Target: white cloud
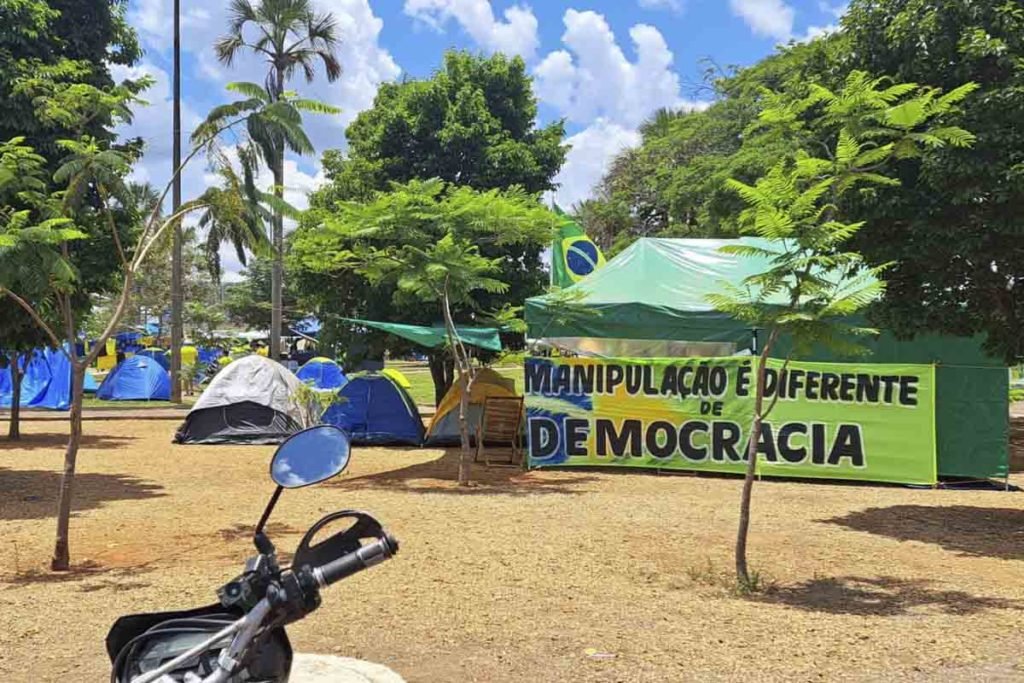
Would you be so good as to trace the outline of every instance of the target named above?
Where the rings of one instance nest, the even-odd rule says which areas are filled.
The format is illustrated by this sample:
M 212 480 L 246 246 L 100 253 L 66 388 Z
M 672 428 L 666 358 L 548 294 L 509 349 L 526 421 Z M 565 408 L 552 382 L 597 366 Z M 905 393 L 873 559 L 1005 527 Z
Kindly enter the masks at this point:
M 587 127 L 567 140 L 572 148 L 561 171 L 555 180 L 560 186 L 555 196 L 558 202 L 568 206 L 588 197 L 613 157 L 624 148 L 639 144 L 640 136 L 636 128 L 655 111 L 661 108 L 682 109 L 701 109 L 706 103 L 687 100 L 681 96 L 679 78 L 672 68 L 673 56 L 660 32 L 654 27 L 644 24 L 634 25 L 629 32 L 636 56 L 635 61 L 629 61 L 603 15 L 590 11 L 581 12 L 569 9 L 563 18 L 566 29 L 562 37 L 565 48 L 550 53 L 534 68 L 535 88 L 538 97 L 570 120 Z
M 803 35 L 795 39 L 798 42 L 808 42 L 817 38 L 825 36 L 839 30 L 839 26 L 836 24 L 829 24 L 824 26 L 809 26 Z
M 802 36 L 795 39 L 799 42 L 807 42 L 817 38 L 822 37 L 840 30 L 840 27 L 837 22 L 845 14 L 848 9 L 848 3 L 842 3 L 833 5 L 823 0 L 819 0 L 818 7 L 820 12 L 829 16 L 836 20 L 825 25 L 812 25 L 807 28 Z
M 560 206 L 567 209 L 576 203 L 589 197 L 594 187 L 601 180 L 607 166 L 616 155 L 624 149 L 638 145 L 640 141 L 640 135 L 636 130 L 600 119 L 582 131 L 572 136 L 566 141 L 571 147 L 564 166 L 554 181 L 559 185 L 554 197 Z
M 555 107 L 574 122 L 589 123 L 598 118 L 632 127 L 639 125 L 652 111 L 662 107 L 680 108 L 689 104 L 680 97 L 679 78 L 672 69 L 673 56 L 660 32 L 654 27 L 643 24 L 634 25 L 629 32 L 637 57 L 635 63 L 628 60 L 603 15 L 590 11 L 581 12 L 570 9 L 564 15 L 565 32 L 561 38 L 567 48 L 548 54 L 534 70 L 536 92 L 541 99 Z
M 683 7 L 682 0 L 638 0 L 638 5 L 642 8 L 656 10 L 669 10 L 675 12 L 681 12 Z
M 173 48 L 173 0 L 133 0 L 129 6 L 128 21 L 137 30 L 145 45 L 162 51 Z M 223 10 L 214 2 L 198 8 L 186 0 L 182 4 L 180 17 L 182 45 L 185 50 L 209 42 L 208 38 L 226 24 L 218 16 L 215 20 L 213 16 Z
M 830 15 L 836 19 L 840 18 L 845 14 L 848 9 L 848 2 L 843 2 L 833 5 L 823 0 L 819 0 L 818 7 L 822 13 Z
M 404 13 L 440 31 L 448 20 L 455 20 L 477 44 L 488 51 L 522 55 L 527 60 L 533 59 L 538 47 L 538 22 L 530 7 L 515 5 L 503 11 L 504 22 L 496 18 L 489 0 L 405 0 Z
M 730 0 L 730 6 L 733 13 L 744 21 L 755 35 L 771 38 L 781 41 L 785 41 L 792 37 L 795 14 L 795 10 L 783 0 Z

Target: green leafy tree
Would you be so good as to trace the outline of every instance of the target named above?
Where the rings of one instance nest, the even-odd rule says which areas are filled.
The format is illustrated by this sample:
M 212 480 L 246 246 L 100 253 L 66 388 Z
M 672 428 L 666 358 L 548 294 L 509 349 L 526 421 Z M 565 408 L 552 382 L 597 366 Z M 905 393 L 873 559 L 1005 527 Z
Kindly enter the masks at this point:
M 224 306 L 226 315 L 232 323 L 244 328 L 262 330 L 269 329 L 272 318 L 272 310 L 269 304 L 272 281 L 273 264 L 269 258 L 258 256 L 249 260 L 245 269 L 242 273 L 242 281 L 225 286 Z M 282 302 L 283 325 L 289 327 L 306 316 L 298 305 L 291 282 L 286 281 L 283 293 Z
M 256 189 L 253 177 L 255 167 L 251 148 L 242 148 L 242 175 L 235 172 L 229 159 L 220 154 L 214 171 L 220 176 L 220 185 L 209 187 L 205 194 L 208 206 L 199 217 L 199 227 L 207 231 L 203 249 L 209 274 L 219 283 L 222 277 L 220 251 L 221 245 L 228 244 L 234 248 L 240 262 L 246 266 L 248 254 L 270 255 L 270 243 L 264 226 L 273 222 L 273 212 L 263 204 L 268 195 Z M 271 293 L 268 289 L 267 296 L 271 299 Z
M 332 213 L 322 214 L 322 226 L 298 230 L 292 246 L 291 257 L 295 268 L 325 275 L 357 273 L 381 294 L 387 292 L 398 310 L 433 308 L 445 323 L 449 346 L 460 382 L 468 384 L 459 410 L 463 449 L 459 469 L 459 483 L 467 482 L 469 438 L 466 423 L 468 392 L 475 375 L 468 351 L 455 334 L 456 321 L 472 323 L 510 306 L 508 300 L 488 310 L 481 302 L 495 303 L 512 292 L 508 283 L 502 279 L 504 257 L 485 257 L 482 245 L 541 244 L 547 242 L 559 219 L 523 190 L 481 192 L 467 187 L 448 188 L 440 179 L 393 184 L 390 191 L 377 193 L 370 202 L 340 202 Z
M 778 139 L 791 141 L 794 150 L 752 185 L 734 179 L 727 183 L 747 205 L 737 218 L 742 229 L 767 240 L 768 247 L 745 245 L 722 248 L 733 255 L 763 257 L 770 264 L 764 272 L 748 277 L 740 288 L 729 286 L 710 298 L 715 307 L 765 332 L 757 369 L 753 419 L 746 456 L 747 460 L 735 552 L 737 580 L 742 590 L 757 587 L 748 569 L 746 550 L 752 491 L 763 422 L 775 405 L 764 403 L 767 362 L 781 337 L 788 339 L 798 357 L 819 345 L 848 355 L 865 351 L 856 338 L 874 331 L 851 323 L 851 319 L 882 295 L 879 266 L 871 267 L 848 244 L 865 223 L 847 219 L 840 209 L 844 196 L 899 187 L 900 181 L 879 171 L 891 160 L 918 157 L 926 147 L 963 148 L 973 143 L 973 134 L 943 121 L 975 87 L 972 83 L 945 93 L 911 84 L 891 84 L 855 70 L 847 78 L 843 88 L 835 92 L 817 84 L 780 94 L 765 93 L 766 105 L 753 128 Z M 808 132 L 819 142 L 823 130 L 833 131 L 828 144 L 804 148 Z
M 38 278 L 47 284 L 62 326 L 60 333 L 44 319 L 31 297 L 39 288 L 12 289 L 20 283 L 0 274 L 0 295 L 12 300 L 34 320 L 56 347 L 64 348 L 72 367 L 70 430 L 58 500 L 56 544 L 51 565 L 56 571 L 70 568 L 69 527 L 75 468 L 82 432 L 82 400 L 85 369 L 94 362 L 109 336 L 117 329 L 128 308 L 137 273 L 168 228 L 189 213 L 207 207 L 201 198 L 185 203 L 179 212 L 163 218 L 155 208 L 129 243 L 124 240 L 118 228 L 115 204 L 126 204 L 127 178 L 133 158 L 125 151 L 86 133 L 56 143 L 67 154 L 50 179 L 41 169 L 33 170 L 42 186 L 20 199 L 33 207 L 29 210 L 6 209 L 15 219 L 7 222 L 0 237 L 0 265 L 16 256 L 33 265 Z M 94 289 L 88 286 L 88 261 L 77 257 L 88 252 L 75 250 L 75 244 L 92 242 L 92 234 L 81 227 L 103 228 L 120 265 L 121 280 L 116 289 L 109 318 L 91 350 L 80 357 L 75 345 L 80 315 L 74 299 L 88 299 Z M 84 130 L 84 126 L 74 120 L 127 120 L 136 101 L 133 88 L 115 86 L 104 90 L 79 85 L 69 88 L 54 88 L 37 97 L 38 114 L 47 120 L 68 121 L 70 130 Z M 259 101 L 246 100 L 216 109 L 215 116 L 196 129 L 192 149 L 183 161 L 183 167 L 228 129 L 244 125 L 250 116 L 271 117 L 277 126 L 295 126 Z M 160 194 L 159 207 L 174 180 Z M 0 169 L 9 160 L 0 156 Z
M 843 20 L 846 66 L 950 90 L 965 82 L 977 83 L 959 122 L 978 137 L 969 154 L 938 147 L 916 162 L 897 164 L 892 173 L 902 181 L 903 191 L 879 197 L 854 197 L 850 211 L 869 225 L 858 237 L 857 246 L 873 262 L 892 261 L 887 298 L 879 312 L 879 321 L 906 335 L 925 330 L 958 335 L 986 334 L 988 350 L 1013 365 L 1024 356 L 1024 261 L 1020 229 L 1024 190 L 1024 57 L 1024 6 L 1015 1 L 921 0 L 854 0 Z
M 552 181 L 565 160 L 564 127 L 561 120 L 542 128 L 536 128 L 537 104 L 523 60 L 498 54 L 485 58 L 453 50 L 445 54 L 442 67 L 429 79 L 382 84 L 370 109 L 360 113 L 346 131 L 350 152 L 347 161 L 335 155 L 329 169 L 339 185 L 333 194 L 337 199 L 357 199 L 361 197 L 342 194 L 342 190 L 384 189 L 389 181 L 437 178 L 453 184 L 481 189 L 506 189 L 517 185 L 532 193 L 554 189 Z
M 530 194 L 554 189 L 553 180 L 565 160 L 564 125 L 560 120 L 543 127 L 537 127 L 537 101 L 523 60 L 498 54 L 486 57 L 448 51 L 440 68 L 430 78 L 405 80 L 380 86 L 372 108 L 360 113 L 345 132 L 349 145 L 346 155 L 334 150 L 324 153 L 323 164 L 328 182 L 309 197 L 312 210 L 302 225 L 315 226 L 341 202 L 356 201 L 369 202 L 393 184 L 437 178 L 453 186 L 483 190 L 520 188 Z M 394 353 L 405 353 L 411 347 L 394 337 L 377 333 L 353 337 L 349 328 L 335 322 L 339 316 L 429 324 L 438 322 L 438 311 L 421 306 L 399 306 L 388 293 L 355 271 L 324 273 L 302 269 L 295 273 L 301 297 L 314 305 L 326 325 L 320 340 L 350 350 L 358 344 L 366 347 L 364 353 L 378 357 L 387 349 Z M 510 286 L 504 295 L 477 290 L 472 298 L 482 309 L 498 309 L 507 301 L 519 302 L 544 291 L 548 279 L 540 258 L 547 241 L 498 244 L 491 242 L 478 245 L 482 256 L 499 260 L 501 272 L 498 278 Z M 451 354 L 444 350 L 429 354 L 437 401 L 448 390 L 454 370 Z M 456 305 L 456 317 L 463 315 Z
M 741 134 L 760 110 L 762 90 L 782 91 L 813 81 L 838 90 L 853 69 L 948 90 L 970 81 L 979 84 L 955 122 L 978 137 L 970 151 L 927 147 L 919 157 L 891 159 L 881 171 L 903 183 L 899 193 L 857 193 L 843 196 L 843 214 L 866 224 L 852 243 L 872 264 L 889 263 L 886 298 L 870 311 L 874 321 L 905 336 L 928 331 L 956 335 L 985 335 L 988 351 L 1014 365 L 1024 353 L 1024 297 L 1021 293 L 1024 253 L 1019 244 L 1019 209 L 1022 202 L 1021 161 L 1024 148 L 1024 130 L 1018 123 L 1024 114 L 1024 6 L 1013 0 L 852 0 L 837 32 L 824 39 L 784 47 L 756 64 L 728 74 L 710 73 L 718 99 L 707 111 L 686 115 L 696 122 L 722 117 L 723 131 L 734 125 L 736 134 L 687 137 L 648 135 L 620 174 L 614 164 L 593 206 L 584 209 L 585 228 L 604 245 L 622 243 L 642 234 L 728 236 L 736 233 L 737 196 L 723 190 L 723 176 L 752 182 L 770 169 L 783 151 L 769 146 L 763 136 Z M 643 222 L 652 205 L 668 216 L 668 227 Z M 828 142 L 827 129 L 811 145 Z M 686 154 L 688 140 L 697 154 Z M 691 231 L 686 216 L 695 216 Z M 600 235 L 607 225 L 611 238 Z
M 41 178 L 46 161 L 24 142 L 24 138 L 15 138 L 0 145 L 0 227 L 0 234 L 24 227 L 31 219 L 31 210 L 12 208 L 11 203 L 26 205 L 37 204 L 46 184 Z M 20 400 L 23 366 L 27 364 L 32 350 L 52 343 L 26 312 L 17 307 L 5 306 L 0 309 L 0 367 L 8 367 L 11 379 L 12 391 L 8 435 L 9 440 L 20 440 Z M 11 257 L 0 263 L 0 281 L 20 287 L 40 310 L 52 317 L 49 302 L 48 282 L 40 275 L 31 259 L 22 258 L 31 255 L 12 250 Z
M 240 92 L 267 105 L 275 117 L 250 117 L 247 132 L 273 174 L 275 196 L 281 201 L 284 189 L 284 163 L 286 150 L 301 154 L 313 153 L 313 145 L 298 127 L 277 125 L 275 116 L 287 116 L 292 124 L 300 123 L 299 110 L 334 111 L 321 104 L 287 97 L 286 84 L 296 73 L 301 72 L 307 83 L 314 81 L 316 64 L 321 64 L 330 83 L 341 75 L 341 66 L 335 54 L 339 41 L 337 24 L 332 15 L 315 13 L 311 0 L 232 0 L 229 7 L 229 32 L 214 45 L 219 59 L 229 67 L 241 52 L 251 52 L 266 59 L 269 70 L 263 87 L 253 84 L 238 84 Z M 275 209 L 271 240 L 273 251 L 272 319 L 270 334 L 271 357 L 276 359 L 279 352 L 282 311 L 284 241 L 283 212 Z
M 110 72 L 110 65 L 133 65 L 142 54 L 135 33 L 126 20 L 127 3 L 118 0 L 98 2 L 94 0 L 19 0 L 0 4 L 0 141 L 23 136 L 27 144 L 47 160 L 52 171 L 64 155 L 57 147 L 57 140 L 71 137 L 72 132 L 64 122 L 40 116 L 35 103 L 35 94 L 25 87 L 25 81 L 48 79 L 64 88 L 89 87 L 104 89 L 114 85 Z M 111 118 L 101 115 L 86 121 L 84 129 L 73 134 L 86 133 L 97 138 L 112 140 Z

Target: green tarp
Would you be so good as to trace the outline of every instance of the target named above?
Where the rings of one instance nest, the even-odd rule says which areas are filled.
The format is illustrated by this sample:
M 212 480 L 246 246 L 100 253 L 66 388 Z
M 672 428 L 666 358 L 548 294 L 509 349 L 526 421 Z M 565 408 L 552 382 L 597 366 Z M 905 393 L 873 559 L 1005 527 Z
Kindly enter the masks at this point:
M 527 299 L 525 313 L 529 338 L 542 339 L 575 337 L 732 342 L 742 349 L 752 345 L 753 332 L 748 325 L 713 310 L 706 296 L 721 289 L 723 281 L 739 286 L 747 276 L 765 270 L 764 259 L 723 254 L 719 249 L 728 244 L 766 245 L 756 237 L 731 240 L 642 238 L 607 263 L 604 267 L 561 293 Z M 869 343 L 873 353 L 858 361 L 876 363 L 920 363 L 936 365 L 936 408 L 938 469 L 940 476 L 977 477 L 1003 477 L 1008 471 L 1008 374 L 1002 362 L 983 353 L 979 339 L 924 335 L 902 341 L 884 330 L 878 339 Z M 828 362 L 855 360 L 820 351 L 803 360 Z M 787 355 L 783 339 L 775 356 Z
M 343 318 L 348 322 L 376 329 L 396 335 L 418 344 L 431 348 L 443 346 L 447 340 L 446 328 L 442 325 L 428 326 L 423 326 L 393 323 L 350 318 Z M 502 351 L 498 328 L 470 328 L 457 326 L 456 331 L 459 338 L 463 343 L 489 350 L 498 352 Z

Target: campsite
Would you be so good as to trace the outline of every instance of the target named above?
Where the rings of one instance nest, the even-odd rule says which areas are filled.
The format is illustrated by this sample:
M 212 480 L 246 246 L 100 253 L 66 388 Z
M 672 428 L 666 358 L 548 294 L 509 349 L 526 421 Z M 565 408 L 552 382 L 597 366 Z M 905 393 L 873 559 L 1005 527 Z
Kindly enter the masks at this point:
M 1024 252 L 1019 223 L 1024 199 L 1024 9 L 1004 0 L 559 0 L 213 0 L 0 0 L 0 562 L 0 680 L 135 683 L 379 683 L 473 681 L 1008 681 L 1024 679 Z
M 386 664 L 411 680 L 724 680 L 755 665 L 767 680 L 839 679 L 854 666 L 863 680 L 1001 680 L 1015 677 L 1024 589 L 1020 582 L 1022 508 L 999 492 L 910 490 L 903 488 L 767 480 L 756 501 L 764 521 L 754 526 L 752 553 L 777 590 L 753 601 L 734 595 L 720 576 L 730 574 L 736 480 L 584 471 L 479 469 L 478 486 L 461 492 L 453 479 L 455 453 L 440 449 L 362 448 L 343 477 L 325 486 L 288 492 L 271 526 L 272 538 L 289 553 L 318 511 L 352 506 L 379 514 L 404 543 L 400 556 L 325 596 L 324 607 L 290 634 L 307 652 L 342 653 Z M 61 441 L 57 422 L 29 422 L 24 448 L 0 451 L 5 500 L 16 492 L 15 503 L 3 506 L 5 609 L 0 615 L 5 644 L 3 666 L 28 666 L 46 681 L 73 672 L 84 680 L 102 679 L 109 665 L 95 638 L 119 615 L 146 605 L 202 603 L 210 589 L 234 574 L 252 548 L 248 535 L 272 487 L 264 472 L 272 446 L 249 447 L 178 446 L 170 452 L 179 466 L 171 469 L 150 454 L 167 452 L 168 420 L 100 421 L 88 426 L 93 439 L 84 446 L 76 525 L 80 568 L 54 579 L 31 562 L 47 552 L 52 519 L 47 496 L 56 483 L 47 452 Z M 37 608 L 43 602 L 62 604 L 62 639 L 70 645 L 57 657 L 42 649 L 53 639 L 52 618 Z M 751 639 L 771 645 L 755 651 L 745 646 Z

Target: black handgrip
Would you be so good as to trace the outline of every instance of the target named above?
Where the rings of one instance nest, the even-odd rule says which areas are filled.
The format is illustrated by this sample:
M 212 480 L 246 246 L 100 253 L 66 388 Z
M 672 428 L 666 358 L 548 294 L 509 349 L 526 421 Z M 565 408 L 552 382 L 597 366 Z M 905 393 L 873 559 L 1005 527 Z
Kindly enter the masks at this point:
M 321 587 L 325 587 L 390 558 L 398 552 L 399 545 L 397 539 L 386 533 L 383 537 L 355 551 L 314 569 L 314 575 Z

